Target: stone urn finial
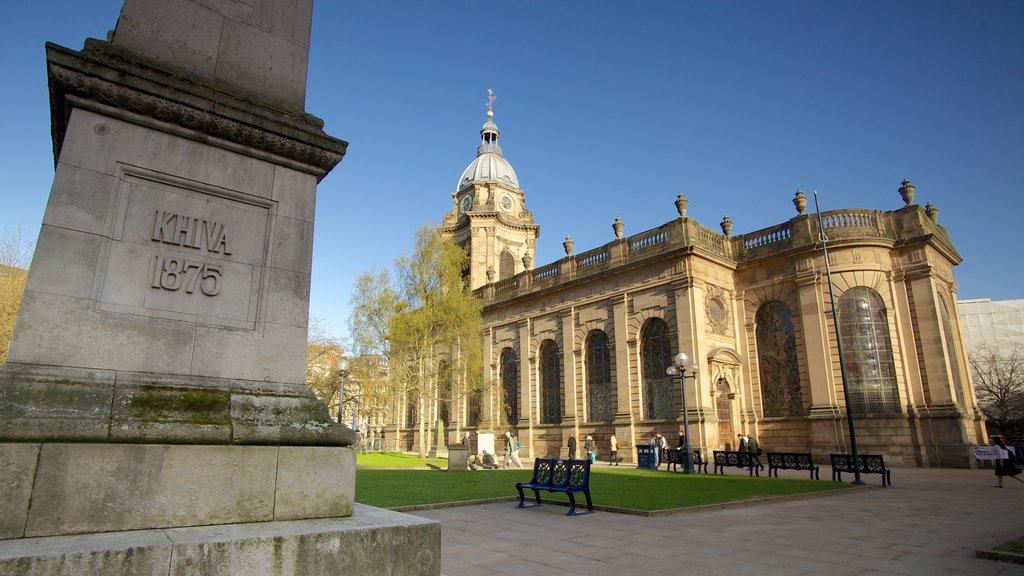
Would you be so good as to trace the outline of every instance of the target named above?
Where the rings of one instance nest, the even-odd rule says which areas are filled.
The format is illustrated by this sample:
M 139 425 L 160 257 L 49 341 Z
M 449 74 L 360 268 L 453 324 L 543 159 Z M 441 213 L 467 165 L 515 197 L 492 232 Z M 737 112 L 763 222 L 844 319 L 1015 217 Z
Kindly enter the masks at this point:
M 528 252 L 522 257 L 522 261 L 525 269 L 528 270 L 532 269 L 533 258 Z
M 804 215 L 807 204 L 807 199 L 800 189 L 797 189 L 794 197 L 792 201 L 799 215 Z
M 916 187 L 908 181 L 909 180 L 904 179 L 900 188 L 899 187 L 899 192 L 904 202 L 908 206 L 913 203 Z
M 681 193 L 679 193 L 674 203 L 676 207 L 679 214 L 680 218 L 685 218 L 688 204 L 687 198 Z
M 562 244 L 566 254 L 566 256 L 571 256 L 573 251 L 574 243 L 570 236 L 568 234 Z
M 493 283 L 495 278 L 496 273 L 493 267 L 494 266 L 489 266 L 486 271 L 486 276 L 488 283 Z
M 620 217 L 617 216 L 612 226 L 615 233 L 617 239 L 621 239 L 623 236 L 624 224 Z
M 733 223 L 729 217 L 725 215 L 720 223 L 721 228 L 725 236 L 730 236 L 733 227 Z
M 926 214 L 933 223 L 937 223 L 937 219 L 939 210 L 933 205 L 929 202 L 930 203 L 926 203 L 925 210 Z

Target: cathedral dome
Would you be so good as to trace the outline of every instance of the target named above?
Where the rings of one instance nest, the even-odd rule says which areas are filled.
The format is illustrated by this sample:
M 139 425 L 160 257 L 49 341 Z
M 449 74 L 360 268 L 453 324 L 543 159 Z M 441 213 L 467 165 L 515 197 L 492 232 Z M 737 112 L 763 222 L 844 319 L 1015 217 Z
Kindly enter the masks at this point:
M 462 173 L 457 186 L 457 190 L 462 188 L 474 181 L 488 181 L 497 182 L 518 189 L 519 185 L 517 176 L 513 168 L 503 157 L 501 148 L 497 142 L 499 134 L 498 127 L 493 121 L 493 110 L 488 110 L 487 121 L 480 130 L 481 138 L 481 144 L 477 151 L 477 156 Z M 493 100 L 489 100 L 488 104 L 489 108 Z

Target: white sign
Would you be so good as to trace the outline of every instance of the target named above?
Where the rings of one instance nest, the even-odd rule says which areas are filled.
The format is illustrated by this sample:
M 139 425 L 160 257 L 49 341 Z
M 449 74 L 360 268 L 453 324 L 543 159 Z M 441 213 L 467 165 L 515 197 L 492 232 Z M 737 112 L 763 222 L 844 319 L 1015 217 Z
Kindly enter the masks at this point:
M 1000 449 L 996 446 L 988 445 L 986 446 L 975 446 L 974 449 L 976 459 L 981 460 L 1000 460 Z

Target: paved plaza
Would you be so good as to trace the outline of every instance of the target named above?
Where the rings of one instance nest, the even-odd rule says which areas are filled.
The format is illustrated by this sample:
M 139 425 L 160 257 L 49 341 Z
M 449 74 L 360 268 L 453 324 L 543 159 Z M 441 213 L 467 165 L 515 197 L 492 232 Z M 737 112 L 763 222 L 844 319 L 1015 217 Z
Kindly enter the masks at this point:
M 975 558 L 975 553 L 1024 534 L 1024 485 L 1009 479 L 1004 489 L 993 488 L 992 470 L 898 468 L 892 472 L 893 486 L 804 498 L 683 512 L 657 518 L 602 512 L 566 518 L 565 507 L 555 505 L 518 510 L 511 501 L 413 512 L 418 516 L 438 520 L 442 525 L 442 574 L 448 576 L 507 575 L 525 576 L 698 575 L 989 575 L 1024 574 L 1024 566 Z M 878 475 L 863 475 L 867 485 L 879 485 Z M 822 479 L 831 477 L 827 466 L 821 470 Z

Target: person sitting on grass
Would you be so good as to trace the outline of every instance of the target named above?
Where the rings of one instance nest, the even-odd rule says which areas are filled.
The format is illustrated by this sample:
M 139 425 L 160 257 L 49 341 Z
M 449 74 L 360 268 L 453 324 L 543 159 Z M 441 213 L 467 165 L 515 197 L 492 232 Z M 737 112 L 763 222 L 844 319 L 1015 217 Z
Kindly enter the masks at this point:
M 484 449 L 482 452 L 482 457 L 475 456 L 476 461 L 476 465 L 486 469 L 497 469 L 498 467 L 493 455 L 489 453 Z

